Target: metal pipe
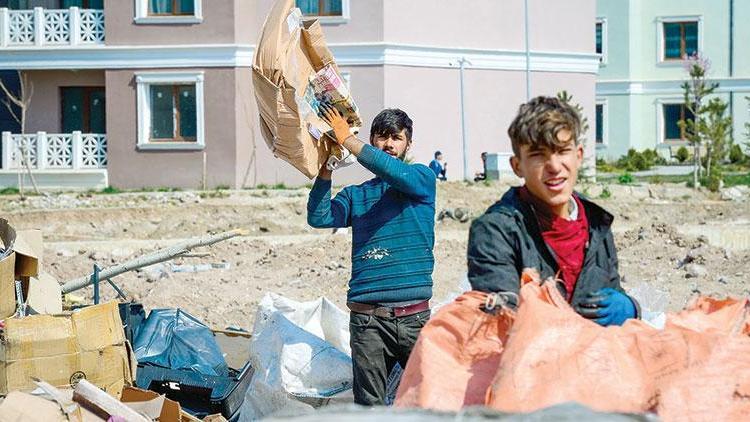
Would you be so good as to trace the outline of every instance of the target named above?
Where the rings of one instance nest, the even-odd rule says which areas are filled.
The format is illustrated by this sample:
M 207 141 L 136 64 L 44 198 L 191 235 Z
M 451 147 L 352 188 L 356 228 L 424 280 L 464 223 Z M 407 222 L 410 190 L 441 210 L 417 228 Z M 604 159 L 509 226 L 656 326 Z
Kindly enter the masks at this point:
M 165 261 L 184 254 L 196 247 L 206 246 L 238 236 L 247 234 L 246 230 L 238 229 L 230 231 L 208 236 L 186 240 L 169 247 L 151 253 L 102 270 L 98 274 L 98 280 L 106 280 L 126 272 L 157 263 Z M 62 293 L 65 294 L 78 290 L 92 284 L 92 274 L 65 282 L 61 288 Z

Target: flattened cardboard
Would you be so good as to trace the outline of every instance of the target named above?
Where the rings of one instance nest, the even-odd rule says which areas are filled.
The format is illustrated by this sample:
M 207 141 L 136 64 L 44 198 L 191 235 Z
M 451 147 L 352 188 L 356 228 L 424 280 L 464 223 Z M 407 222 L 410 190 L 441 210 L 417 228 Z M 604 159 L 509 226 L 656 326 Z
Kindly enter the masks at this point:
M 35 388 L 32 377 L 42 379 L 56 387 L 67 387 L 84 378 L 115 397 L 119 397 L 125 384 L 130 386 L 133 380 L 131 366 L 117 303 L 113 301 L 104 304 L 88 307 L 72 313 L 57 315 L 34 315 L 19 319 L 13 318 L 7 319 L 0 347 L 0 395 L 14 390 L 29 391 Z
M 8 394 L 0 405 L 0 421 L 58 422 L 68 422 L 69 420 L 66 416 L 58 403 L 44 397 L 18 391 L 13 391 Z M 76 405 L 76 409 L 73 414 L 77 419 L 69 419 L 81 422 L 101 422 L 103 420 L 86 409 Z M 68 401 L 72 404 L 72 398 Z
M 62 313 L 62 294 L 59 282 L 53 276 L 41 271 L 37 278 L 32 277 L 27 287 L 26 302 L 29 307 L 34 312 L 38 314 L 58 314 Z
M 326 45 L 322 30 L 317 20 L 303 20 L 293 0 L 278 0 L 267 17 L 255 53 L 252 74 L 256 100 L 260 116 L 261 134 L 275 156 L 282 158 L 311 179 L 316 176 L 319 170 L 326 162 L 334 146 L 326 135 L 317 140 L 311 132 L 311 127 L 323 132 L 330 130 L 303 99 L 311 77 L 319 70 L 330 64 L 340 76 L 332 54 Z

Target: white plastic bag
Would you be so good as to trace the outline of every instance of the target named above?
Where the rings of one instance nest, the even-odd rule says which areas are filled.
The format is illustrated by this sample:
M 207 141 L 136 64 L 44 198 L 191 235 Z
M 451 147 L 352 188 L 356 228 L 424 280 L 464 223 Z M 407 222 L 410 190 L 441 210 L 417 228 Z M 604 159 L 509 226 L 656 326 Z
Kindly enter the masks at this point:
M 267 294 L 259 305 L 252 336 L 250 359 L 255 371 L 241 410 L 241 420 L 255 420 L 281 411 L 297 413 L 331 402 L 351 402 L 352 366 L 348 327 L 348 315 L 325 298 L 309 302 L 299 302 L 274 294 Z

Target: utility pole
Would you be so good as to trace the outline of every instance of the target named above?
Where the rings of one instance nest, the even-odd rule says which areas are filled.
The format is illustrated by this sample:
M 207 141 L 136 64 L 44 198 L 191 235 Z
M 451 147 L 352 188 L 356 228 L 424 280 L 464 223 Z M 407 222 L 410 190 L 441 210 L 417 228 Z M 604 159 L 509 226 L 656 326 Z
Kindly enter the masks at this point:
M 466 125 L 465 100 L 464 75 L 464 70 L 467 63 L 471 64 L 464 56 L 459 60 L 460 88 L 460 107 L 461 121 L 462 143 L 463 162 L 464 180 L 470 180 L 469 176 L 468 161 Z
M 524 0 L 524 29 L 526 61 L 525 60 L 526 69 L 525 67 L 526 85 L 526 101 L 528 102 L 531 96 L 530 65 L 530 53 L 529 30 L 529 23 L 528 4 L 528 0 Z

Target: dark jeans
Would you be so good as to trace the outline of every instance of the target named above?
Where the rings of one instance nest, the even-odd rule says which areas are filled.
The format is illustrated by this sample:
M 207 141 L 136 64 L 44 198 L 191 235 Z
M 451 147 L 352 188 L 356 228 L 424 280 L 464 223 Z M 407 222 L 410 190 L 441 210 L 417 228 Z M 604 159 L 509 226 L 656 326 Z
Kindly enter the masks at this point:
M 350 343 L 352 351 L 353 367 L 353 393 L 355 403 L 368 406 L 385 404 L 387 377 L 397 362 L 404 368 L 421 329 L 430 318 L 430 310 L 402 317 L 381 317 L 351 312 L 350 317 Z

